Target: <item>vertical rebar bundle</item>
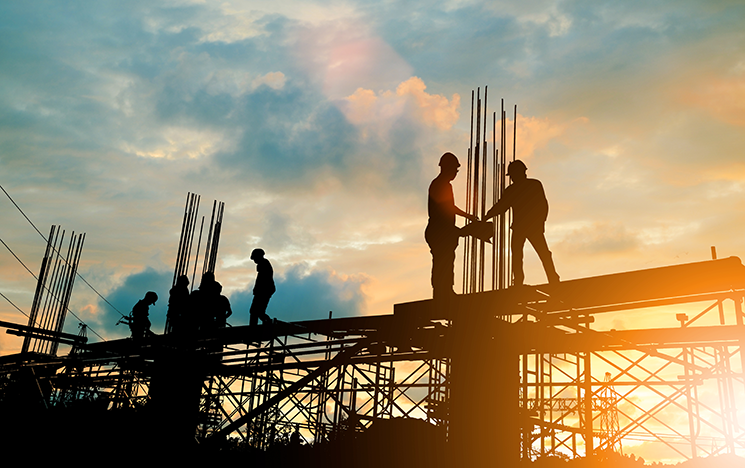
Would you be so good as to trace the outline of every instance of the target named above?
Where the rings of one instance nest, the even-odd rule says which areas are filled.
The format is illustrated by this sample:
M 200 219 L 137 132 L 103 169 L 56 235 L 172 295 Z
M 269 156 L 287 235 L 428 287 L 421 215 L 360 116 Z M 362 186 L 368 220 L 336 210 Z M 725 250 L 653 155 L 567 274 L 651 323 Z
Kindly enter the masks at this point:
M 59 226 L 52 225 L 37 281 L 37 285 L 29 319 L 28 326 L 43 330 L 25 337 L 22 347 L 22 352 L 34 352 L 51 355 L 56 355 L 59 343 L 54 337 L 45 335 L 43 331 L 59 334 L 63 328 L 85 237 L 84 233 L 76 236 L 74 231 L 70 238 L 66 254 L 63 258 L 62 251 L 65 234 Z
M 487 210 L 501 198 L 507 185 L 507 121 L 503 98 L 501 101 L 501 111 L 492 113 L 492 149 L 490 154 L 488 148 L 487 122 L 488 118 L 487 105 L 487 86 L 482 99 L 479 88 L 472 92 L 470 145 L 468 151 L 465 211 L 483 219 Z M 511 284 L 509 244 L 510 240 L 510 215 L 508 211 L 494 219 L 494 233 L 490 247 L 485 241 L 467 237 L 464 242 L 463 293 L 472 293 L 485 291 L 487 277 L 491 274 L 491 290 L 504 289 Z M 512 159 L 514 162 L 516 151 L 516 134 L 517 104 L 514 109 L 512 144 Z M 491 255 L 486 254 L 491 248 Z M 499 129 L 499 140 L 496 134 Z
M 192 251 L 198 217 L 199 207 L 201 196 L 193 193 L 188 193 L 185 205 L 180 238 L 177 254 L 172 286 L 175 286 L 179 276 L 184 275 L 188 276 L 192 262 Z M 200 279 L 205 273 L 210 272 L 214 273 L 216 266 L 218 249 L 224 210 L 224 202 L 214 200 L 213 205 Z M 200 251 L 205 219 L 202 215 L 196 249 L 194 255 L 192 273 L 190 281 L 191 289 L 194 288 L 196 274 Z M 171 331 L 171 325 L 167 320 L 165 330 L 166 335 Z
M 202 275 L 208 272 L 214 273 L 216 265 L 219 241 L 220 237 L 224 210 L 224 202 L 214 200 L 213 205 L 209 233 L 207 239 L 205 257 L 203 265 Z
M 189 264 L 199 207 L 200 200 L 200 196 L 192 193 L 188 193 L 185 207 L 181 233 L 176 260 L 176 265 L 172 285 L 175 285 L 178 277 L 182 275 L 188 275 Z
M 172 284 L 175 285 L 178 277 L 182 275 L 188 275 L 191 262 L 193 243 L 196 232 L 196 228 L 201 197 L 196 194 L 188 193 L 185 208 L 179 245 L 176 260 L 174 275 Z M 213 205 L 205 251 L 201 273 L 214 272 L 216 267 L 219 242 L 224 210 L 224 202 L 214 200 Z M 196 252 L 194 256 L 191 283 L 193 288 L 200 249 L 205 220 L 203 215 L 201 221 Z

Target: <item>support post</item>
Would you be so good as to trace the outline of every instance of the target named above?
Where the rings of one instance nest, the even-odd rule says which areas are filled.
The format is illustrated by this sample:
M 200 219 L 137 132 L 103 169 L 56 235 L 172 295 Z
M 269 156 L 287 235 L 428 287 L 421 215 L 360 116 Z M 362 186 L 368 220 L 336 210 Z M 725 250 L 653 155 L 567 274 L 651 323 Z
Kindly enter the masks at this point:
M 462 310 L 453 318 L 451 403 L 450 447 L 450 466 L 486 467 L 501 466 L 517 466 L 520 458 L 520 425 L 518 419 L 519 393 L 519 356 L 514 347 L 510 324 L 482 311 Z

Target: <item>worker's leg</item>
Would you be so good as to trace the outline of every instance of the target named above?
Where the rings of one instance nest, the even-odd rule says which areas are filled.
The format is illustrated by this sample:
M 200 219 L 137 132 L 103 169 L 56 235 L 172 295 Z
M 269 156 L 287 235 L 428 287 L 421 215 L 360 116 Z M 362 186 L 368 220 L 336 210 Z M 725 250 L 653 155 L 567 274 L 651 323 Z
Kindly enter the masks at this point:
M 431 251 L 432 257 L 432 271 L 431 282 L 433 289 L 433 297 L 437 298 L 441 297 L 450 296 L 454 293 L 453 289 L 454 281 L 454 269 L 455 253 L 458 243 L 457 230 L 438 232 L 436 234 L 428 227 L 425 236 Z
M 543 265 L 549 283 L 559 283 L 559 276 L 556 271 L 554 263 L 552 258 L 552 254 L 549 249 L 543 232 L 540 232 L 529 235 L 528 238 L 539 257 Z
M 254 295 L 250 309 L 251 321 L 252 324 L 257 324 L 259 319 L 261 319 L 263 324 L 271 322 L 271 318 L 266 314 L 266 309 L 268 305 L 269 300 L 271 296 L 260 296 Z
M 268 308 L 268 303 L 271 297 L 272 296 L 267 296 L 262 304 L 263 310 L 261 316 L 260 314 L 261 321 L 262 319 L 262 324 L 272 323 L 272 319 L 271 318 L 266 312 L 267 306 Z
M 436 297 L 453 294 L 454 274 L 455 249 L 445 248 L 431 249 L 433 266 L 432 267 L 432 278 L 433 296 Z
M 526 238 L 525 234 L 517 233 L 513 231 L 511 241 L 512 264 L 513 282 L 514 285 L 519 286 L 523 285 L 524 281 L 523 256 L 523 251 Z

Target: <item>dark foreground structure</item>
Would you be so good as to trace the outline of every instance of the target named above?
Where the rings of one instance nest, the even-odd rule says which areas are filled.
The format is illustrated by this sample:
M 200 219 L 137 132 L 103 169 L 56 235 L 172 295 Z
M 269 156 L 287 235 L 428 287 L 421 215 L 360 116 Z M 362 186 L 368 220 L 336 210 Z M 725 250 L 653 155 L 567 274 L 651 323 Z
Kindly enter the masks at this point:
M 30 352 L 1 359 L 2 403 L 20 403 L 30 408 L 74 406 L 85 400 L 108 410 L 146 408 L 158 423 L 160 444 L 187 445 L 193 441 L 241 444 L 261 451 L 294 440 L 295 445 L 329 444 L 381 426 L 382 421 L 415 418 L 426 422 L 427 444 L 411 444 L 420 461 L 435 453 L 450 466 L 513 466 L 522 461 L 559 454 L 591 458 L 622 449 L 624 441 L 643 439 L 667 446 L 671 457 L 693 458 L 745 452 L 743 366 L 745 267 L 738 258 L 731 258 L 566 281 L 557 286 L 524 287 L 456 296 L 446 303 L 429 300 L 395 305 L 392 315 L 346 318 L 227 328 L 191 337 L 158 335 L 139 341 L 128 339 L 90 344 L 62 357 Z M 667 328 L 606 329 L 594 326 L 606 315 L 620 313 L 629 322 L 663 314 L 678 324 Z M 414 440 L 422 425 L 402 431 Z M 371 458 L 388 452 L 381 446 Z M 675 314 L 675 309 L 699 313 Z

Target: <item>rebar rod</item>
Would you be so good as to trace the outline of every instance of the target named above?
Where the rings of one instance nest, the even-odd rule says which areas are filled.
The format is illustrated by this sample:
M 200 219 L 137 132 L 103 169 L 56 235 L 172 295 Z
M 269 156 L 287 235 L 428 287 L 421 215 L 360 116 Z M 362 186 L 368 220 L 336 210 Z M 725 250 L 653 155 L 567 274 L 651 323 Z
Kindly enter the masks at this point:
M 58 332 L 62 332 L 66 318 L 66 312 L 68 308 L 72 292 L 82 250 L 85 234 L 80 234 L 76 237 L 73 231 L 68 256 L 70 262 L 67 264 L 69 268 L 65 280 L 65 286 L 61 301 L 59 312 L 57 316 L 57 322 L 54 331 Z M 51 355 L 56 355 L 59 345 L 59 341 L 51 341 Z
M 60 317 L 63 313 L 61 307 L 64 303 L 64 298 L 67 291 L 67 279 L 72 260 L 71 256 L 73 243 L 75 239 L 74 231 L 70 238 L 66 258 L 62 264 L 55 287 L 56 291 L 55 298 L 56 300 L 52 302 L 49 325 L 46 329 L 60 332 L 57 327 Z M 56 350 L 55 344 L 48 340 L 45 344 L 47 349 L 47 353 L 51 355 L 55 354 Z M 61 253 L 58 258 L 61 259 Z M 60 248 L 63 246 L 61 242 Z
M 514 107 L 513 128 L 513 156 L 512 161 L 515 161 L 516 155 L 516 138 L 517 116 L 517 104 L 515 104 Z
M 182 227 L 179 242 L 176 258 L 176 263 L 174 271 L 174 275 L 173 279 L 172 286 L 175 286 L 177 278 L 179 275 L 179 260 L 181 255 L 181 251 L 183 244 L 183 239 L 187 216 L 188 205 L 191 193 L 187 193 L 187 198 L 185 204 L 184 215 L 182 223 Z
M 214 273 L 216 266 L 217 259 L 222 225 L 224 212 L 224 202 L 219 202 L 218 207 L 218 212 L 217 221 L 215 227 L 215 232 L 213 240 L 213 249 L 211 253 L 211 267 L 210 271 Z
M 180 274 L 188 274 L 191 252 L 191 248 L 193 241 L 194 232 L 198 209 L 202 197 L 195 194 L 194 199 L 195 199 L 192 208 L 186 234 L 184 250 L 185 255 Z
M 466 198 L 466 207 L 465 211 L 470 214 L 474 213 L 471 201 L 471 187 L 473 151 L 473 133 L 474 119 L 475 91 L 472 90 L 471 110 L 470 121 L 470 130 L 468 154 L 467 166 L 466 187 L 465 200 Z M 470 291 L 470 263 L 471 239 L 467 236 L 464 241 L 463 267 L 462 290 L 464 294 Z
M 201 241 L 202 235 L 205 218 L 203 215 L 202 218 L 198 240 L 197 248 L 194 265 L 191 283 L 190 286 L 190 291 L 193 291 L 193 289 L 198 261 L 200 247 L 201 245 Z
M 504 250 L 506 259 L 505 262 L 505 276 L 507 284 L 511 284 L 510 278 L 512 277 L 509 259 L 510 245 L 510 227 L 509 218 L 511 215 L 511 210 L 503 214 L 503 219 L 505 219 L 505 243 Z M 507 152 L 506 131 L 506 112 L 504 109 L 504 102 L 502 102 L 502 152 L 505 156 L 505 175 L 507 170 L 506 157 Z M 506 188 L 506 176 L 505 178 L 505 190 Z
M 476 111 L 476 128 L 473 167 L 474 165 L 473 175 L 472 200 L 473 214 L 478 213 L 479 208 L 478 205 L 479 200 L 478 196 L 479 190 L 480 171 L 481 135 L 481 107 L 480 88 L 477 88 Z M 477 282 L 477 263 L 479 251 L 478 241 L 472 240 L 471 245 L 470 277 L 469 281 L 470 285 L 469 292 L 472 293 L 476 292 Z
M 182 231 L 182 241 L 180 245 L 179 255 L 177 259 L 177 269 L 178 267 L 176 278 L 184 273 L 184 267 L 187 250 L 189 230 L 193 210 L 193 206 L 196 200 L 195 194 L 189 192 L 189 198 L 187 203 L 186 218 Z
M 215 213 L 215 209 L 217 201 L 215 199 L 213 202 L 213 206 L 211 215 L 210 226 L 206 243 L 205 257 L 203 262 L 202 275 L 209 270 L 209 261 L 211 253 L 211 244 L 213 236 L 213 232 Z
M 481 202 L 479 220 L 484 218 L 486 211 L 487 171 L 488 161 L 487 154 L 487 95 L 488 87 L 485 86 L 483 109 L 483 131 L 481 140 L 482 146 L 482 167 L 481 190 Z M 485 266 L 485 256 L 486 244 L 484 240 L 480 239 L 478 240 L 480 252 L 479 259 L 479 284 L 478 291 L 484 291 Z
M 499 173 L 499 167 L 497 157 L 498 152 L 496 145 L 496 111 L 492 115 L 492 164 L 493 168 L 492 175 L 492 207 L 496 204 L 499 191 L 498 179 Z M 492 290 L 496 290 L 498 285 L 498 271 L 497 254 L 499 246 L 498 242 L 498 229 L 496 219 L 492 226 L 492 244 L 491 248 L 492 254 L 492 266 L 491 270 L 492 276 Z
M 60 269 L 60 252 L 65 234 L 64 230 L 61 237 L 59 237 L 59 244 L 56 243 L 52 246 L 56 249 L 52 254 L 54 259 L 53 270 L 49 283 L 49 287 L 45 296 L 45 300 L 40 319 L 40 328 L 47 330 L 49 329 L 51 316 L 54 305 L 51 301 L 59 295 L 55 291 L 58 287 L 58 280 Z M 44 341 L 36 340 L 33 350 L 43 353 L 46 346 Z

